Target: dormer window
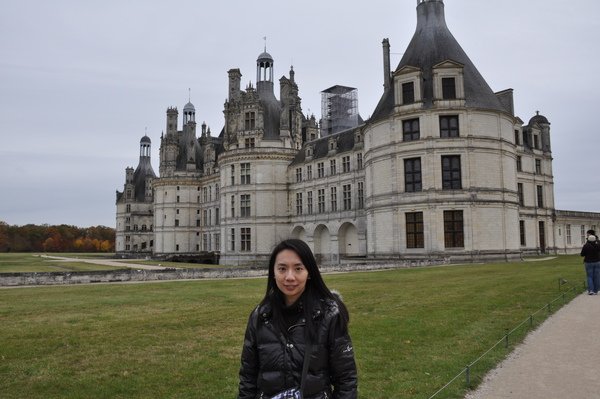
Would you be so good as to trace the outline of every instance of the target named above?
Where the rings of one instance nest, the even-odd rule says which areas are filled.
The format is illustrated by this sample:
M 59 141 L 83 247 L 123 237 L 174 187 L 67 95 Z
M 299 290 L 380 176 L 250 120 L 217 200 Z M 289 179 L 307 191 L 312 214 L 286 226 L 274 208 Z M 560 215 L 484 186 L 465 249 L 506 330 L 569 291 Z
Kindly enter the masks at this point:
M 307 146 L 305 150 L 305 156 L 308 158 L 312 157 L 312 148 L 311 146 Z
M 456 89 L 455 78 L 451 77 L 445 77 L 447 78 L 442 78 L 442 98 L 446 100 L 449 99 L 456 99 Z
M 328 142 L 328 146 L 329 152 L 333 152 L 337 150 L 337 139 L 335 138 L 330 138 Z
M 463 64 L 458 63 L 450 60 L 446 60 L 438 64 L 433 67 L 433 86 L 434 91 L 433 95 L 434 103 L 445 107 L 448 106 L 459 106 L 464 105 L 464 91 Z
M 410 81 L 412 82 L 407 82 L 402 84 L 402 103 L 405 104 L 411 104 L 415 102 L 414 82 Z
M 361 143 L 363 140 L 362 134 L 359 132 L 357 132 L 356 135 L 355 139 L 355 143 Z
M 395 104 L 398 106 L 406 106 L 410 109 L 416 109 L 420 107 L 423 101 L 421 92 L 422 78 L 422 71 L 418 68 L 410 66 L 406 66 L 395 72 L 394 76 L 395 94 Z

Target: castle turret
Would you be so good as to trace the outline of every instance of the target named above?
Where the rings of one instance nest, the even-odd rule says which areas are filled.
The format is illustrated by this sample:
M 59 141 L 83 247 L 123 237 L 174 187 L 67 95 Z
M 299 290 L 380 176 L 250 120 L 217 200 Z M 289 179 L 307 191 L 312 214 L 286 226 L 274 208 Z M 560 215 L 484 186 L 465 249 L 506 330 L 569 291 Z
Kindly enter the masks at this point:
M 190 102 L 189 102 L 184 106 L 183 111 L 183 123 L 184 127 L 189 122 L 195 122 L 195 109 L 194 105 Z

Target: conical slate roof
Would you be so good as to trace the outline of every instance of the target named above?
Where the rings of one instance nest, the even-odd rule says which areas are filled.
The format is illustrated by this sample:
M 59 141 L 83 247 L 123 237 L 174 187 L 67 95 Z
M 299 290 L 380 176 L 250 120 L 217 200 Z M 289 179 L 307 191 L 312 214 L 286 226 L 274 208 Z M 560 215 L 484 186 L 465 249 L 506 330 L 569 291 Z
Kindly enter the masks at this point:
M 430 108 L 433 103 L 433 66 L 449 60 L 463 65 L 464 89 L 466 106 L 501 111 L 505 111 L 497 97 L 452 34 L 446 25 L 443 0 L 426 0 L 417 5 L 417 25 L 416 30 L 400 62 L 397 67 L 396 71 L 408 66 L 421 69 L 423 76 L 423 99 L 425 108 Z M 393 85 L 385 92 L 372 116 L 377 119 L 388 115 L 393 108 L 394 89 Z

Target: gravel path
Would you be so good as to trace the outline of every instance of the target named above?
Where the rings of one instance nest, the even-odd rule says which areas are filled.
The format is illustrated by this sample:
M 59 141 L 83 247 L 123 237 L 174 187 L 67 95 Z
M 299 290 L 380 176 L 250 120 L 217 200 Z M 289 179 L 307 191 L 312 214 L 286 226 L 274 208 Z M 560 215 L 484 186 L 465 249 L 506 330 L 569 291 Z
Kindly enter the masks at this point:
M 590 296 L 586 293 L 579 296 L 563 307 L 543 323 L 538 329 L 533 332 L 495 369 L 490 372 L 476 391 L 467 395 L 466 399 L 600 399 L 600 296 Z
M 137 269 L 156 270 L 161 270 L 165 269 L 164 267 L 151 265 L 138 264 L 126 261 L 122 261 L 106 259 L 80 258 L 72 258 L 56 256 L 44 255 L 40 256 L 46 258 L 56 259 L 67 262 L 82 262 L 86 263 L 121 267 L 125 267 Z

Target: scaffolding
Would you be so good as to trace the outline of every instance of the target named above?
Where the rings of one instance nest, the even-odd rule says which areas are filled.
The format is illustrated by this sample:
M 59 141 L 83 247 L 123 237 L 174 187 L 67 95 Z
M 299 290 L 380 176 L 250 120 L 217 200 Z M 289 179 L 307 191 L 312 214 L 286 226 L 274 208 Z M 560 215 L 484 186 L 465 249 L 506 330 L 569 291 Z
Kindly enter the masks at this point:
M 321 92 L 322 96 L 321 111 L 322 111 L 321 132 L 322 136 L 330 135 L 339 132 L 358 126 L 359 117 L 358 112 L 358 101 L 357 88 L 335 85 Z

